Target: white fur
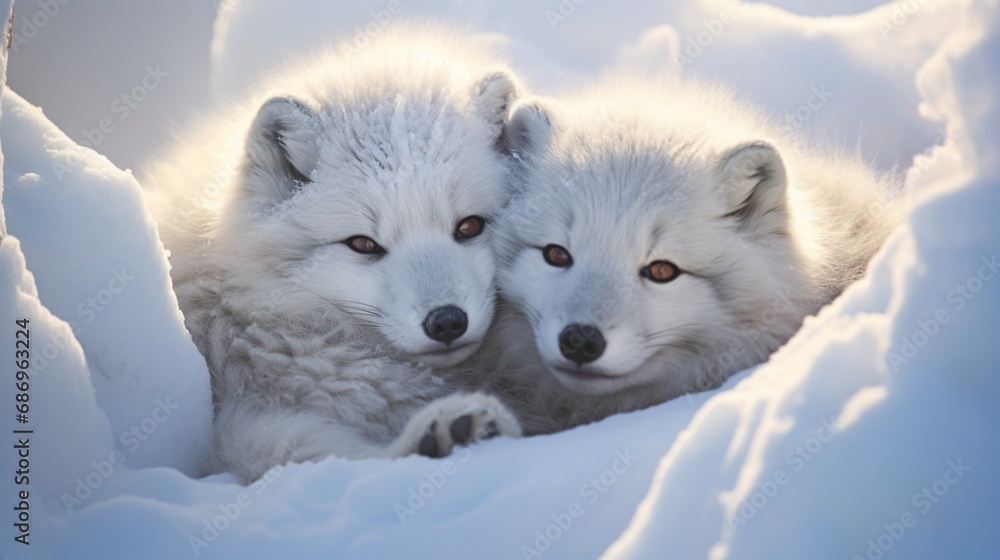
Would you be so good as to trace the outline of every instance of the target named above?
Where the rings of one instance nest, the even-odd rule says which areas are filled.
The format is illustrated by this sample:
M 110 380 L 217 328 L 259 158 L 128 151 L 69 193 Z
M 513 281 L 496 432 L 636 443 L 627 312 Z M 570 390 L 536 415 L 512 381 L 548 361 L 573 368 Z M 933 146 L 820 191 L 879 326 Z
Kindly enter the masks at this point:
M 715 387 L 733 373 L 763 361 L 798 329 L 805 316 L 816 312 L 862 274 L 868 262 L 896 222 L 896 203 L 883 201 L 887 185 L 856 158 L 806 151 L 758 112 L 721 89 L 680 82 L 642 82 L 618 76 L 568 99 L 524 99 L 515 106 L 503 140 L 519 164 L 514 177 L 517 194 L 501 224 L 504 259 L 498 278 L 511 318 L 501 320 L 497 339 L 507 357 L 501 377 L 527 432 L 546 432 L 668 400 L 681 394 Z M 571 323 L 599 330 L 607 346 L 599 358 L 586 364 L 567 359 L 560 351 L 559 334 Z M 640 269 L 656 260 L 671 260 L 684 272 L 674 280 L 660 285 L 640 276 Z M 550 244 L 561 245 L 572 254 L 573 264 L 565 269 L 546 264 L 541 249 Z
M 493 319 L 495 262 L 490 245 L 493 222 L 507 192 L 506 166 L 496 143 L 518 85 L 510 71 L 476 39 L 430 23 L 390 27 L 365 48 L 350 55 L 323 54 L 265 82 L 249 101 L 210 121 L 186 137 L 147 174 L 153 209 L 172 264 L 171 274 L 187 326 L 210 366 L 216 411 L 216 439 L 219 467 L 255 479 L 271 467 L 289 461 L 317 460 L 327 456 L 356 457 L 396 456 L 415 452 L 428 434 L 435 436 L 442 451 L 451 450 L 450 422 L 471 414 L 476 428 L 494 421 L 502 434 L 520 434 L 516 420 L 494 399 L 478 393 L 457 398 L 439 375 L 470 357 L 481 344 Z M 463 309 L 468 319 L 467 331 L 450 345 L 431 339 L 421 327 L 430 310 L 449 305 Z M 488 220 L 485 233 L 460 242 L 453 235 L 458 221 L 475 214 Z M 387 251 L 382 257 L 355 253 L 344 241 L 358 235 L 370 237 Z

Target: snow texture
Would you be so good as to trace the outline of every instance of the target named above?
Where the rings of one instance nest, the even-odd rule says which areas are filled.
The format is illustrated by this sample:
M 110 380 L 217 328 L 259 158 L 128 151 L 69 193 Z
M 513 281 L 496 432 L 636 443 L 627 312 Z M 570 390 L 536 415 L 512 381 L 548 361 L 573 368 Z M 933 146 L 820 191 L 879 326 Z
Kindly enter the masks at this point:
M 220 98 L 238 91 L 262 72 L 325 38 L 377 31 L 381 9 L 394 17 L 449 14 L 496 35 L 537 91 L 555 93 L 589 73 L 618 68 L 710 77 L 732 84 L 820 142 L 856 147 L 878 167 L 906 169 L 909 214 L 862 280 L 814 318 L 765 364 L 737 376 L 721 388 L 550 436 L 494 440 L 443 459 L 337 460 L 275 468 L 259 482 L 243 488 L 228 474 L 196 479 L 208 440 L 210 407 L 206 369 L 184 330 L 167 279 L 167 264 L 134 180 L 94 152 L 74 145 L 35 108 L 9 90 L 4 91 L 0 133 L 5 158 L 3 202 L 9 234 L 0 241 L 0 360 L 13 363 L 14 317 L 30 317 L 35 369 L 31 378 L 31 546 L 13 542 L 15 434 L 2 447 L 4 529 L 0 554 L 18 558 L 539 558 L 988 558 L 995 554 L 1000 449 L 993 431 L 999 423 L 1000 370 L 993 350 L 1000 327 L 1000 221 L 1000 139 L 994 127 L 1000 120 L 1000 7 L 995 0 L 791 3 L 745 5 L 719 0 L 621 4 L 560 2 L 368 2 L 336 7 L 313 0 L 223 2 L 213 45 L 213 86 Z M 154 415 L 157 398 L 179 406 L 132 451 L 121 435 Z M 6 422 L 13 424 L 13 378 L 5 364 L 0 399 Z
M 140 187 L 134 179 L 91 150 L 76 145 L 49 123 L 42 113 L 9 90 L 3 96 L 3 117 L 0 138 L 5 154 L 3 203 L 10 235 L 18 239 L 43 303 L 54 315 L 67 322 L 85 352 L 99 406 L 107 413 L 116 446 L 130 467 L 170 466 L 195 477 L 202 471 L 205 450 L 210 443 L 211 407 L 206 365 L 187 334 L 168 279 L 166 258 L 153 223 L 144 210 Z M 34 354 L 31 370 L 41 377 L 51 361 L 43 350 Z M 72 422 L 69 411 L 62 421 Z

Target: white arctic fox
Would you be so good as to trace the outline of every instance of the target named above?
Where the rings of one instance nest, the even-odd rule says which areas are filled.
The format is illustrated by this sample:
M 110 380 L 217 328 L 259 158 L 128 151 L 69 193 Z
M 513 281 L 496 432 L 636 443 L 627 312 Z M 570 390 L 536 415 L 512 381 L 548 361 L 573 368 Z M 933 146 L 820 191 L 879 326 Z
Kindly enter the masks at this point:
M 452 446 L 498 434 L 519 435 L 518 421 L 494 398 L 480 393 L 458 394 L 436 374 L 468 359 L 482 342 L 495 314 L 495 260 L 490 247 L 494 219 L 508 192 L 506 164 L 496 142 L 519 86 L 513 74 L 479 41 L 430 24 L 396 26 L 350 57 L 328 53 L 269 80 L 249 102 L 191 134 L 147 174 L 154 212 L 172 264 L 171 274 L 187 327 L 208 362 L 212 377 L 218 467 L 254 480 L 275 464 L 315 460 L 331 455 L 351 458 L 398 456 L 416 452 L 434 456 L 450 453 Z
M 514 173 L 517 195 L 501 220 L 503 260 L 498 278 L 501 294 L 516 310 L 514 319 L 500 321 L 500 340 L 509 357 L 530 356 L 541 366 L 506 367 L 496 375 L 505 377 L 526 433 L 546 432 L 661 402 L 688 392 L 712 388 L 737 371 L 763 361 L 795 332 L 803 321 L 859 277 L 896 222 L 895 202 L 883 202 L 887 184 L 855 158 L 805 151 L 752 107 L 736 101 L 726 91 L 688 83 L 642 83 L 618 77 L 570 99 L 522 99 L 514 108 L 502 140 L 519 163 Z

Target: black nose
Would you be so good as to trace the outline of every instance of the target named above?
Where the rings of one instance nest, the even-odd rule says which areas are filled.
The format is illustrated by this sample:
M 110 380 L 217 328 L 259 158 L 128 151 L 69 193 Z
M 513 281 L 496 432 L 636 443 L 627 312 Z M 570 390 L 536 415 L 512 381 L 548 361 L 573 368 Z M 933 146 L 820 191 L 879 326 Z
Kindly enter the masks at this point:
M 430 338 L 447 344 L 460 337 L 465 333 L 468 325 L 467 314 L 461 309 L 454 306 L 445 306 L 430 311 L 422 324 L 425 332 Z
M 602 354 L 607 345 L 600 331 L 597 327 L 589 325 L 571 324 L 562 331 L 559 337 L 559 344 L 562 355 L 568 359 L 580 364 L 592 362 L 598 359 Z

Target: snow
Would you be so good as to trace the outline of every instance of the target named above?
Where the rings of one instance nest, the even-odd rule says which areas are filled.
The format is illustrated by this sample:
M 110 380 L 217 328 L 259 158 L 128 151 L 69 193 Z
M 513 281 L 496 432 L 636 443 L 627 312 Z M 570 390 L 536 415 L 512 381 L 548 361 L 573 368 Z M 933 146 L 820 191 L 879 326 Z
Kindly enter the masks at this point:
M 73 337 L 70 326 L 41 305 L 31 272 L 27 271 L 18 239 L 7 235 L 0 246 L 1 275 L 7 282 L 0 307 L 6 320 L 2 330 L 7 340 L 14 341 L 17 331 L 27 331 L 18 337 L 36 347 L 38 354 L 52 357 L 45 366 L 29 370 L 30 378 L 28 390 L 30 397 L 27 417 L 31 420 L 25 425 L 17 424 L 14 429 L 32 429 L 38 436 L 31 436 L 31 491 L 56 500 L 64 492 L 71 492 L 74 478 L 93 469 L 91 461 L 108 460 L 112 447 L 110 425 L 104 412 L 97 404 L 83 350 Z M 4 465 L 17 465 L 17 451 L 12 443 L 4 446 Z M 11 372 L 5 391 L 9 408 L 13 410 L 15 372 Z M 13 351 L 5 350 L 6 363 L 15 363 Z M 29 318 L 24 325 L 16 325 L 15 320 Z M 5 497 L 13 496 L 13 492 L 5 492 Z M 13 435 L 15 440 L 27 435 Z
M 132 467 L 171 466 L 193 476 L 202 472 L 205 451 L 210 443 L 211 404 L 206 365 L 187 334 L 167 277 L 167 261 L 151 220 L 145 213 L 140 187 L 134 179 L 91 150 L 75 145 L 45 119 L 43 114 L 9 90 L 3 96 L 3 117 L 0 138 L 5 154 L 3 203 L 10 235 L 17 238 L 46 308 L 68 324 L 85 352 L 98 402 L 109 418 L 117 449 L 125 455 L 125 464 Z M 33 354 L 32 370 L 42 376 L 51 361 L 43 350 Z
M 857 149 L 881 169 L 905 168 L 911 213 L 874 262 L 868 275 L 803 327 L 768 363 L 734 377 L 724 387 L 551 436 L 493 440 L 444 459 L 344 460 L 280 467 L 247 488 L 226 474 L 197 479 L 208 441 L 210 405 L 205 367 L 186 334 L 167 280 L 167 263 L 133 178 L 90 149 L 76 146 L 25 100 L 5 90 L 0 121 L 7 236 L 0 241 L 0 304 L 4 363 L 12 363 L 13 317 L 30 317 L 34 355 L 55 354 L 31 378 L 31 547 L 14 543 L 15 527 L 6 520 L 1 551 L 19 558 L 339 557 L 628 558 L 988 558 L 994 550 L 1000 450 L 991 431 L 1000 423 L 995 403 L 1000 383 L 993 347 L 1000 328 L 999 268 L 1000 140 L 997 136 L 1000 29 L 996 0 L 789 3 L 741 5 L 720 0 L 637 3 L 626 11 L 613 3 L 401 1 L 398 16 L 446 15 L 495 34 L 538 92 L 557 93 L 589 73 L 620 67 L 723 79 L 821 141 Z M 391 7 L 389 2 L 355 3 L 331 13 L 327 2 L 225 2 L 211 49 L 214 94 L 226 98 L 287 57 L 316 45 L 321 37 L 352 37 Z M 159 398 L 179 405 L 133 452 L 121 434 L 153 417 Z M 16 464 L 13 434 L 0 462 L 6 473 Z M 11 379 L 3 381 L 0 400 L 7 411 L 13 400 Z M 18 503 L 6 474 L 4 509 Z M 87 303 L 105 290 L 110 300 L 98 311 Z M 68 509 L 64 495 L 90 494 Z

